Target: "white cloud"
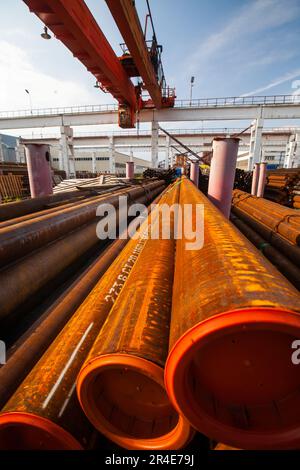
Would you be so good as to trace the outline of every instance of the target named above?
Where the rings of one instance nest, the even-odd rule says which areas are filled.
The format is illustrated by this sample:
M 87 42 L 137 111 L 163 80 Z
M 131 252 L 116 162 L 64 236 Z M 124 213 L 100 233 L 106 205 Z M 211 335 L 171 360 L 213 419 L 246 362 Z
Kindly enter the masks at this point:
M 78 83 L 67 80 L 59 80 L 41 72 L 32 64 L 28 55 L 23 49 L 6 41 L 1 40 L 0 43 L 0 110 L 21 109 L 29 108 L 29 98 L 24 89 L 30 90 L 33 108 L 65 106 L 80 104 L 88 104 L 96 100 L 92 94 L 83 86 Z M 50 59 L 55 62 L 55 58 Z
M 258 94 L 273 88 L 287 82 L 292 80 L 300 76 L 300 69 L 285 74 L 272 80 L 271 82 L 261 87 L 246 93 L 245 93 L 239 96 L 243 97 L 250 96 Z M 292 90 L 291 93 L 292 95 Z
M 210 35 L 206 38 L 189 58 L 189 61 L 192 67 L 195 62 L 202 62 L 208 60 L 212 61 L 216 55 L 231 45 L 236 41 L 240 41 L 245 37 L 283 25 L 295 19 L 300 13 L 300 3 L 296 0 L 255 0 L 254 2 L 248 3 L 219 31 Z

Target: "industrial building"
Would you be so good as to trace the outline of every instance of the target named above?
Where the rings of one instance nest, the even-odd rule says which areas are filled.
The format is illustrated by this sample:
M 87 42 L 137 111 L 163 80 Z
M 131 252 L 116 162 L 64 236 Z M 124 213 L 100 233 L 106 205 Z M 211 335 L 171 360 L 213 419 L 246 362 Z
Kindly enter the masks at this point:
M 192 99 L 183 100 L 177 98 L 175 88 L 168 87 L 162 63 L 162 46 L 158 43 L 149 1 L 145 20 L 141 18 L 133 0 L 104 0 L 124 42 L 118 57 L 86 2 L 61 0 L 22 0 L 42 25 L 42 39 L 60 41 L 96 79 L 96 87 L 112 96 L 117 103 L 0 111 L 0 452 L 23 450 L 39 451 L 72 450 L 105 452 L 148 451 L 155 455 L 168 450 L 185 457 L 185 465 L 193 466 L 191 458 L 198 451 L 200 463 L 217 450 L 299 450 L 300 428 L 298 413 L 300 402 L 300 254 L 300 100 L 296 94 L 224 97 Z

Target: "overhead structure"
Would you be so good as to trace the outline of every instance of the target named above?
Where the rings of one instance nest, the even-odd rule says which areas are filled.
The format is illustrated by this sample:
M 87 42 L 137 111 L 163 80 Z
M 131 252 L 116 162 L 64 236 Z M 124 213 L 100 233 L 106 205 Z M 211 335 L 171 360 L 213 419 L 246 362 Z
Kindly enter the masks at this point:
M 144 107 L 158 108 L 174 106 L 175 92 L 166 87 L 161 60 L 162 47 L 158 46 L 155 33 L 153 33 L 151 44 L 146 43 L 134 4 L 131 0 L 121 0 L 107 1 L 108 5 L 127 44 L 130 54 L 123 47 L 124 55 L 119 59 L 112 48 L 87 6 L 83 0 L 72 0 L 72 4 L 67 0 L 23 0 L 28 6 L 54 34 L 85 66 L 96 78 L 99 88 L 103 91 L 111 94 L 119 102 L 119 126 L 125 128 L 134 127 L 137 112 Z M 151 99 L 143 101 L 141 95 L 143 88 L 148 89 Z M 135 86 L 130 78 L 142 76 L 143 82 Z M 128 67 L 128 58 L 132 65 Z

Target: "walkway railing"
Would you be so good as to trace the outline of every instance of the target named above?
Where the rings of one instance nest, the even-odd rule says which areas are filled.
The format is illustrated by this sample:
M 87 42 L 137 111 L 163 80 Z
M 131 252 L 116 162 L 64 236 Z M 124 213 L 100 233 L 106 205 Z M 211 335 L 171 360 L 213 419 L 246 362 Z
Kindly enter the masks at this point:
M 219 98 L 204 98 L 189 100 L 175 100 L 175 108 L 192 108 L 237 106 L 280 105 L 291 105 L 300 104 L 300 95 L 280 95 L 258 96 L 231 97 Z M 73 114 L 84 114 L 108 112 L 114 112 L 118 110 L 118 104 L 101 104 L 99 105 L 86 105 L 65 107 L 47 108 L 32 109 L 5 111 L 0 111 L 0 119 L 11 118 L 34 117 Z

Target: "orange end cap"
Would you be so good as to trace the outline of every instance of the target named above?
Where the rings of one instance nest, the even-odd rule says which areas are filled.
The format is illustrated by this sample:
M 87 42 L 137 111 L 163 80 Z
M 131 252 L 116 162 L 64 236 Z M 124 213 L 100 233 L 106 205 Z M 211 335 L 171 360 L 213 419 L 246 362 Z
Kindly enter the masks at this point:
M 61 427 L 49 420 L 34 414 L 19 412 L 5 412 L 0 415 L 0 450 L 83 450 L 83 448 L 74 437 Z
M 191 427 L 185 419 L 177 414 L 170 402 L 165 391 L 163 377 L 163 369 L 152 362 L 136 356 L 124 354 L 110 354 L 93 359 L 83 367 L 78 376 L 77 387 L 78 398 L 87 417 L 96 428 L 108 438 L 122 447 L 135 450 L 140 449 L 146 450 L 179 449 L 186 445 L 193 435 Z
M 174 345 L 169 355 L 165 370 L 165 384 L 170 399 L 177 411 L 183 414 L 196 429 L 214 440 L 242 449 L 285 449 L 300 448 L 300 417 L 297 411 L 300 407 L 300 367 L 292 363 L 292 355 L 295 350 L 291 347 L 294 340 L 300 339 L 300 314 L 280 308 L 257 308 L 253 307 L 228 312 L 214 316 L 196 325 L 185 333 Z

